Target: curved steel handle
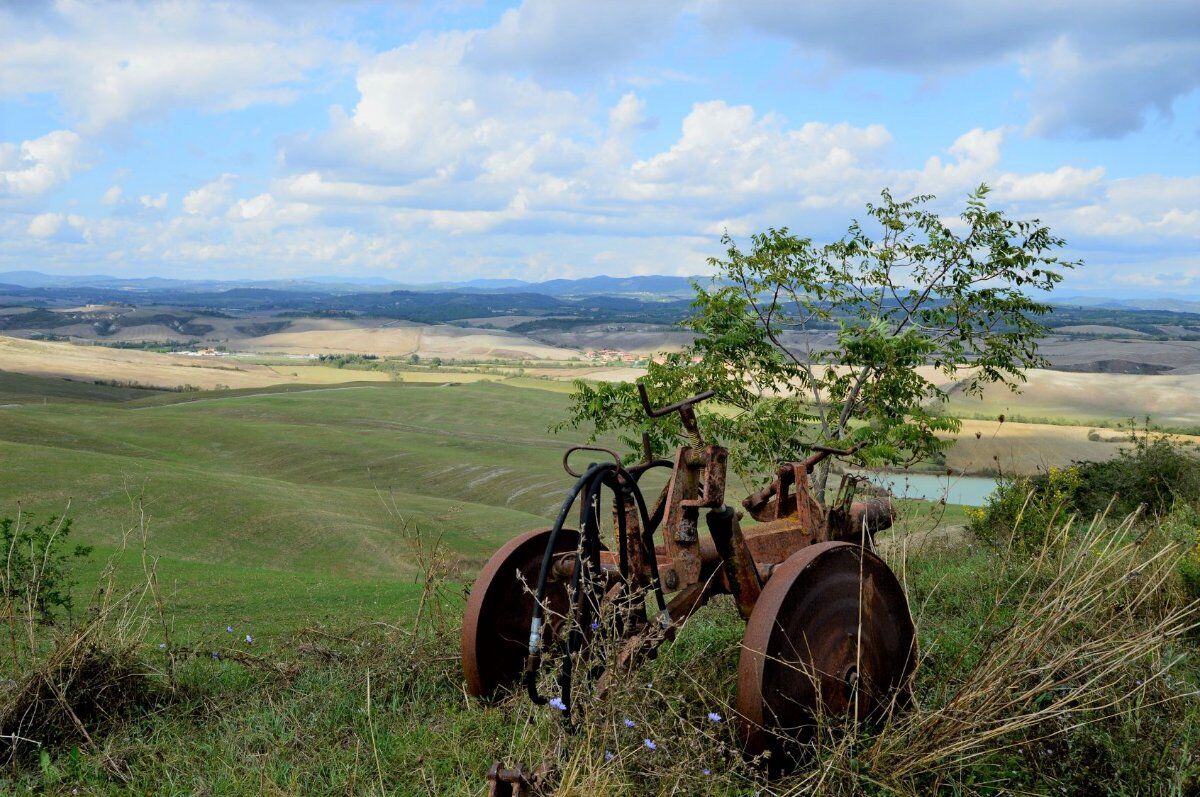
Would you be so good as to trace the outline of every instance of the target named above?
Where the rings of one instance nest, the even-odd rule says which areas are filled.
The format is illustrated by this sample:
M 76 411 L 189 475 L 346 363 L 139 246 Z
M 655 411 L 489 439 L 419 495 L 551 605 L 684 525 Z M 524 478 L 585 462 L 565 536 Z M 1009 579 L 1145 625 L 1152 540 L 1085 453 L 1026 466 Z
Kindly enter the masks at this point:
M 608 454 L 615 462 L 620 467 L 621 461 L 619 454 L 612 450 L 604 447 L 588 445 L 573 445 L 567 449 L 562 458 L 562 465 L 565 471 L 571 476 L 577 478 L 581 477 L 583 473 L 577 473 L 570 468 L 569 459 L 572 454 L 578 451 L 590 451 Z
M 647 391 L 644 384 L 640 381 L 636 383 L 643 408 L 649 417 L 654 418 L 662 417 L 669 414 L 689 407 L 714 396 L 716 391 L 711 389 L 691 397 L 655 410 L 650 403 Z

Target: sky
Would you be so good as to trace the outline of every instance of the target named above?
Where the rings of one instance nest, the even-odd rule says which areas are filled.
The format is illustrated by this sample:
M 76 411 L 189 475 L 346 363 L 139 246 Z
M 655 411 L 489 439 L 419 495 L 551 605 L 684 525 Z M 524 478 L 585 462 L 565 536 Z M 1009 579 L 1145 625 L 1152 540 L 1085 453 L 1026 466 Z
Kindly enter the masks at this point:
M 740 239 L 773 225 L 822 241 L 835 240 L 885 186 L 898 196 L 933 193 L 936 211 L 954 217 L 973 188 L 987 182 L 992 204 L 1017 218 L 1039 218 L 1069 242 L 1064 256 L 1084 260 L 1063 289 L 1107 295 L 1200 296 L 1200 1 L 1069 0 L 839 0 L 525 0 L 521 2 L 102 2 L 0 2 L 0 270 L 233 279 L 379 277 L 413 283 L 490 278 L 546 279 L 597 275 L 705 273 L 725 231 Z

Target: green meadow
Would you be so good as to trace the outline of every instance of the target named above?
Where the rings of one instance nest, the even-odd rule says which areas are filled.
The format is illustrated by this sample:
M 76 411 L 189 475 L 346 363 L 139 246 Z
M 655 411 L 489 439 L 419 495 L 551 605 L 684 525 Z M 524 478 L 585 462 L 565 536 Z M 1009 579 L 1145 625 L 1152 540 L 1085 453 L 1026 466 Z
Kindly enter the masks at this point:
M 126 583 L 140 577 L 142 545 L 153 559 L 178 639 L 222 641 L 229 625 L 269 646 L 276 635 L 316 622 L 393 622 L 412 614 L 418 593 L 412 546 L 438 541 L 452 554 L 459 572 L 468 575 L 511 535 L 547 523 L 569 482 L 559 465 L 564 442 L 545 431 L 564 404 L 559 393 L 499 384 L 360 383 L 330 388 L 227 391 L 201 394 L 159 393 L 4 374 L 0 379 L 0 450 L 5 472 L 0 484 L 0 515 L 70 516 L 73 540 L 97 549 L 76 575 L 82 603 L 111 558 Z
M 965 508 L 906 500 L 898 529 L 882 540 L 881 551 L 908 589 L 923 660 L 916 679 L 917 706 L 879 737 L 849 735 L 861 749 L 834 742 L 795 776 L 778 782 L 740 757 L 732 716 L 742 622 L 727 598 L 700 611 L 657 659 L 617 682 L 610 699 L 590 707 L 579 734 L 566 734 L 553 711 L 517 696 L 489 709 L 466 698 L 456 651 L 462 601 L 474 570 L 512 534 L 548 523 L 572 480 L 561 471 L 562 450 L 579 437 L 548 432 L 567 405 L 559 384 L 530 379 L 464 383 L 381 382 L 192 393 L 159 392 L 0 374 L 0 516 L 71 517 L 71 541 L 95 546 L 90 558 L 75 566 L 75 622 L 96 622 L 86 639 L 108 658 L 108 680 L 72 688 L 99 691 L 113 711 L 91 721 L 88 738 L 70 732 L 27 746 L 0 771 L 0 793 L 206 795 L 299 794 L 484 794 L 490 762 L 555 762 L 559 794 L 761 794 L 1092 793 L 1194 793 L 1200 774 L 1200 705 L 1195 641 L 1176 637 L 1151 647 L 1174 663 L 1165 677 L 1161 659 L 1139 655 L 1082 691 L 1071 679 L 1010 709 L 994 707 L 1044 676 L 1046 659 L 1070 672 L 1093 649 L 1092 628 L 1123 640 L 1159 609 L 1133 581 L 1087 579 L 1092 566 L 1141 568 L 1142 547 L 1095 538 L 1027 563 L 981 547 L 964 532 Z M 1041 742 L 1044 725 L 1022 726 L 1030 711 L 1046 711 L 1059 735 Z M 38 631 L 45 648 L 72 638 L 65 623 Z M 1081 699 L 1119 706 L 1121 711 L 1074 714 Z M 1011 661 L 1000 677 L 979 680 L 989 661 Z M 95 608 L 106 601 L 122 610 L 99 623 Z M 1073 621 L 1060 625 L 1052 609 L 1075 605 Z M 746 486 L 731 480 L 730 500 L 739 500 Z M 902 770 L 918 754 L 927 762 L 911 773 Z M 949 725 L 940 711 L 967 711 Z M 1139 616 L 1123 616 L 1126 599 Z M 998 723 L 1013 729 L 993 738 Z

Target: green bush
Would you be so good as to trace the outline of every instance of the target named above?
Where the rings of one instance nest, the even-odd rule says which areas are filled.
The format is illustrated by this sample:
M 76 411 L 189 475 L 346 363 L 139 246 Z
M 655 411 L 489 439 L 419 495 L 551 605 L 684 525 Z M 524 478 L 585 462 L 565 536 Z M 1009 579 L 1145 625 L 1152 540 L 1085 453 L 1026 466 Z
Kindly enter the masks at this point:
M 1133 447 L 1123 448 L 1118 456 L 1111 461 L 1078 463 L 1080 483 L 1073 496 L 1073 505 L 1080 514 L 1088 516 L 1105 511 L 1111 501 L 1114 514 L 1126 515 L 1142 507 L 1149 517 L 1162 520 L 1179 502 L 1200 510 L 1200 457 L 1170 437 L 1143 430 L 1135 431 L 1129 436 Z
M 1051 533 L 1076 511 L 1073 500 L 1081 482 L 1080 467 L 1075 465 L 1065 469 L 1051 468 L 1048 473 L 1034 477 L 1010 477 L 1001 480 L 983 508 L 968 510 L 968 528 L 978 540 L 994 548 L 1012 547 L 1024 551 L 1040 548 Z
M 52 623 L 58 612 L 70 613 L 73 607 L 71 592 L 75 584 L 72 578 L 72 560 L 89 556 L 93 548 L 76 544 L 72 550 L 67 548 L 71 527 L 71 519 L 51 517 L 37 524 L 31 515 L 23 515 L 15 521 L 9 518 L 0 519 L 0 554 L 4 559 L 0 564 L 0 595 L 11 612 L 25 615 L 44 624 Z
M 1077 462 L 1067 468 L 1052 468 L 1046 473 L 1035 476 L 1003 479 L 984 507 L 970 513 L 969 528 L 983 543 L 1002 547 L 1012 540 L 1014 547 L 1025 549 L 1035 548 L 1041 544 L 1049 527 L 1073 515 L 1088 520 L 1095 515 L 1106 513 L 1119 518 L 1141 510 L 1150 521 L 1162 522 L 1175 512 L 1200 512 L 1200 458 L 1189 448 L 1167 436 L 1144 430 L 1130 430 L 1131 446 L 1122 449 L 1116 458 L 1105 462 Z
M 1165 518 L 1162 527 L 1170 539 L 1187 547 L 1187 552 L 1181 560 L 1179 570 L 1183 588 L 1191 598 L 1200 599 L 1200 511 L 1192 506 L 1181 503 Z

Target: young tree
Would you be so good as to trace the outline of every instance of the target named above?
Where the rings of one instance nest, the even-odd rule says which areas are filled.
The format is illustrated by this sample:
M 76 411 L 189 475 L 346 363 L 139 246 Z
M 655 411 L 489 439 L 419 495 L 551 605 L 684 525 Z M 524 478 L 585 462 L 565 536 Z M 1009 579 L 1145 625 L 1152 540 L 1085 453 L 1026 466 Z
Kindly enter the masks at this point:
M 843 239 L 822 245 L 777 228 L 753 236 L 746 252 L 726 233 L 724 258 L 710 258 L 716 276 L 709 287 L 697 285 L 692 315 L 682 323 L 697 335 L 691 347 L 650 366 L 644 381 L 653 400 L 668 402 L 711 387 L 717 400 L 699 407 L 703 434 L 730 448 L 733 465 L 743 476 L 768 477 L 774 463 L 802 458 L 811 444 L 856 448 L 856 457 L 868 464 L 902 466 L 932 457 L 947 445 L 937 434 L 958 432 L 959 422 L 940 413 L 950 383 L 968 395 L 979 395 L 986 385 L 999 383 L 1017 391 L 1027 369 L 1045 365 L 1037 343 L 1046 330 L 1038 319 L 1051 309 L 1029 293 L 1050 291 L 1062 278 L 1061 272 L 1079 264 L 1053 256 L 1065 243 L 1037 220 L 1013 220 L 987 206 L 987 186 L 977 188 L 957 221 L 948 221 L 928 208 L 931 195 L 897 202 L 885 189 L 878 204 L 867 204 L 867 224 L 853 221 Z M 649 432 L 655 453 L 660 455 L 683 439 L 679 424 L 647 421 L 631 384 L 590 384 L 576 381 L 569 416 L 558 428 L 590 427 L 591 439 L 613 432 L 639 452 L 642 432 Z M 814 475 L 815 488 L 823 495 L 828 468 Z

